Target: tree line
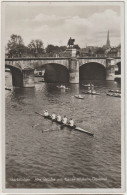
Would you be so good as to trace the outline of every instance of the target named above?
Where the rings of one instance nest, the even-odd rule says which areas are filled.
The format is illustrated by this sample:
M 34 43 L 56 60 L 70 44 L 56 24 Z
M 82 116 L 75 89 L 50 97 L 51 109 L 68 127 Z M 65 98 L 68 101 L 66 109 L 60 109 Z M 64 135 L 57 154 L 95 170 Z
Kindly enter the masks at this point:
M 33 40 L 26 46 L 23 41 L 23 38 L 19 35 L 11 34 L 13 35 L 11 35 L 6 47 L 6 53 L 7 57 L 12 57 L 10 58 L 19 57 L 34 57 L 49 56 L 53 56 L 59 54 L 59 55 L 67 50 L 67 46 L 55 46 L 51 44 L 49 44 L 45 49 L 44 46 L 43 41 L 39 39 Z M 74 48 L 80 49 L 81 48 L 77 45 L 74 45 Z
M 67 51 L 67 46 L 57 46 L 50 44 L 49 43 L 45 49 L 44 46 L 43 41 L 39 39 L 33 40 L 31 40 L 29 44 L 26 46 L 23 41 L 23 38 L 19 35 L 11 34 L 13 35 L 11 35 L 6 47 L 6 57 L 12 58 L 19 57 L 70 57 L 70 55 Z M 99 55 L 101 56 L 106 55 L 112 51 L 110 47 L 109 51 L 104 48 L 105 47 L 93 47 L 93 49 L 86 47 L 84 52 L 79 46 L 80 45 L 75 45 L 72 47 L 77 49 L 77 55 L 80 56 L 94 56 Z

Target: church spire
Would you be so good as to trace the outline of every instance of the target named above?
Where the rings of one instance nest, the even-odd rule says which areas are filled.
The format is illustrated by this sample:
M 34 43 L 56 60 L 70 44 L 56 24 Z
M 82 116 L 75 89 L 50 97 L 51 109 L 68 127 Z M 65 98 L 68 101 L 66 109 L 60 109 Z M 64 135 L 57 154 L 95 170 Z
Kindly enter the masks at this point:
M 109 47 L 110 47 L 110 43 L 109 36 L 109 31 L 108 29 L 107 40 L 106 46 Z

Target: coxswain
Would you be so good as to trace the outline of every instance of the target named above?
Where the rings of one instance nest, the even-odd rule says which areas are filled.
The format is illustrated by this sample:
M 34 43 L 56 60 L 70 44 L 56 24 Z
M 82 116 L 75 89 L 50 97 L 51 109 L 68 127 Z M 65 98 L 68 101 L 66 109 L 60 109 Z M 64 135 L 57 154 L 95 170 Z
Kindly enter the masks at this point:
M 52 120 L 55 120 L 56 118 L 56 114 L 54 112 L 51 116 Z
M 72 127 L 74 127 L 74 122 L 72 118 L 71 118 L 69 122 L 69 125 Z
M 60 122 L 61 122 L 62 119 L 60 115 L 58 113 L 57 117 L 57 121 Z
M 44 110 L 44 116 L 47 117 L 49 116 L 47 109 L 45 112 Z
M 67 124 L 67 117 L 65 115 L 62 120 L 63 125 L 64 124 Z

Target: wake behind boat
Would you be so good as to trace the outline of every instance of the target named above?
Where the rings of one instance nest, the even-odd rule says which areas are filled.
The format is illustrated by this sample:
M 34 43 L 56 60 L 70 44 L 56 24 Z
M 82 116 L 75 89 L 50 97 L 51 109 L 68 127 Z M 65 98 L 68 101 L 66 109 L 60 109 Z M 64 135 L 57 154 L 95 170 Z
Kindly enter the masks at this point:
M 44 116 L 43 114 L 36 112 L 35 113 L 43 117 L 45 118 L 43 119 L 46 119 L 51 120 L 51 121 L 61 125 L 63 128 L 66 127 L 70 128 L 71 129 L 85 133 L 91 136 L 94 136 L 94 134 L 83 129 L 79 127 L 75 126 L 71 126 L 68 124 L 63 124 L 60 120 L 60 122 L 56 120 L 57 119 L 52 120 L 51 116 Z

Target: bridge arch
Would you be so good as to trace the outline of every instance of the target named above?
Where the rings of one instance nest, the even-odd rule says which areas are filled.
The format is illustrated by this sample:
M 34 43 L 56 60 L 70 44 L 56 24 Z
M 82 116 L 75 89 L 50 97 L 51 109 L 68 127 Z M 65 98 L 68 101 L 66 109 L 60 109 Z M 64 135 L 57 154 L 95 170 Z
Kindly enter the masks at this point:
M 23 77 L 22 70 L 20 68 L 13 65 L 7 64 L 5 64 L 5 68 L 9 68 L 11 72 L 12 76 L 12 85 L 16 87 L 23 87 Z
M 104 65 L 105 64 L 101 64 L 97 62 L 90 62 L 86 63 L 81 65 L 83 66 L 80 66 L 79 71 L 79 76 L 80 80 L 105 80 L 106 78 L 106 69 Z
M 45 67 L 45 71 L 44 78 L 46 82 L 69 82 L 69 71 L 67 67 L 62 65 L 63 64 L 53 63 L 45 63 L 47 64 L 43 64 L 42 67 Z

